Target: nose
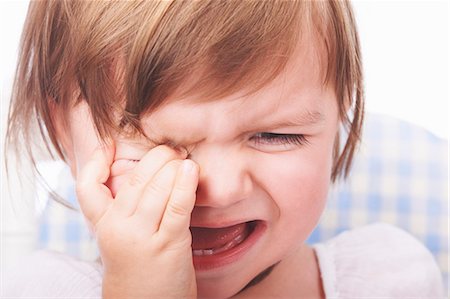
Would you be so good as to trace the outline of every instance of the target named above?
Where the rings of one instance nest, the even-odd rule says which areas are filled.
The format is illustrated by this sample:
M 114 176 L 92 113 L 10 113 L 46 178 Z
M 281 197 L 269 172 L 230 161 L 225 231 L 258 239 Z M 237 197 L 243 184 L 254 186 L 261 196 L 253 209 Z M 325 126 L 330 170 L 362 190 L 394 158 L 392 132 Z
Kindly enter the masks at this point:
M 201 207 L 223 208 L 231 206 L 248 197 L 253 187 L 253 184 L 248 166 L 249 162 L 244 155 L 237 150 L 227 150 L 227 148 L 210 148 L 208 149 L 195 151 L 191 156 L 193 160 L 199 164 L 200 168 L 200 174 L 197 192 L 196 206 Z

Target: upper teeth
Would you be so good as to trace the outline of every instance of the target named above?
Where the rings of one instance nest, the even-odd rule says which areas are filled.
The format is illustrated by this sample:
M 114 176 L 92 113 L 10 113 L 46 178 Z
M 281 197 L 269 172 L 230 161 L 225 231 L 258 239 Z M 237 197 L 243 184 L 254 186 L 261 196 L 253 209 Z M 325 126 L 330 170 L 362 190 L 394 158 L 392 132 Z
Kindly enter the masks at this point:
M 225 251 L 241 243 L 244 239 L 244 234 L 240 234 L 233 239 L 222 246 L 217 248 L 201 249 L 193 249 L 192 251 L 193 255 L 197 256 L 210 255 L 217 254 L 221 252 Z

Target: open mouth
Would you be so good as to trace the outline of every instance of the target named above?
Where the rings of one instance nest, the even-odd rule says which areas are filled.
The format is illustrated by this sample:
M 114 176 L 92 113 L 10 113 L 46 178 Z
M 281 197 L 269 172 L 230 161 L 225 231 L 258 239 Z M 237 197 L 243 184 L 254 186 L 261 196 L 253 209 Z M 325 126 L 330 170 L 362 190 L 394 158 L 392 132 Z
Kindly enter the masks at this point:
M 194 265 L 197 270 L 205 270 L 219 267 L 230 263 L 237 260 L 255 244 L 264 230 L 265 226 L 262 221 L 255 220 L 226 227 L 217 228 L 195 227 L 190 228 L 192 235 L 192 250 Z

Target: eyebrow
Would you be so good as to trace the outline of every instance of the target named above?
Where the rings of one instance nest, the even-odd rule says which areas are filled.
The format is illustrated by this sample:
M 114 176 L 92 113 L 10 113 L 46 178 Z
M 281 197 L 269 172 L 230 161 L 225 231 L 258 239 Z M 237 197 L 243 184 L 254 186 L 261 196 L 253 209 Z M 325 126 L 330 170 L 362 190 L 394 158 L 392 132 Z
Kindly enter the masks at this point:
M 317 111 L 306 111 L 308 112 L 297 114 L 294 118 L 290 119 L 285 119 L 280 122 L 266 124 L 262 125 L 258 124 L 257 126 L 258 128 L 265 127 L 268 129 L 276 129 L 286 127 L 295 127 L 313 125 L 323 122 L 325 118 L 323 114 Z M 167 145 L 173 148 L 184 147 L 183 142 L 178 143 L 170 139 L 165 136 L 158 136 L 157 137 L 155 133 L 152 137 L 146 137 L 145 139 L 148 144 L 147 146 Z
M 152 148 L 161 145 L 166 145 L 174 149 L 177 149 L 184 148 L 187 150 L 181 141 L 180 143 L 173 141 L 173 140 L 168 138 L 168 137 L 154 134 L 152 137 L 146 136 L 145 135 L 146 146 L 150 148 Z
M 305 113 L 301 113 L 297 114 L 291 119 L 285 119 L 280 122 L 278 122 L 271 124 L 267 125 L 267 127 L 274 128 L 288 127 L 299 126 L 304 126 L 317 124 L 322 122 L 326 119 L 325 118 L 323 114 L 317 111 L 308 111 Z
M 173 141 L 172 141 L 166 137 L 160 136 L 156 136 L 156 134 L 155 133 L 152 137 L 146 136 L 145 139 L 149 147 L 150 146 L 154 146 L 163 145 L 165 144 L 172 145 Z

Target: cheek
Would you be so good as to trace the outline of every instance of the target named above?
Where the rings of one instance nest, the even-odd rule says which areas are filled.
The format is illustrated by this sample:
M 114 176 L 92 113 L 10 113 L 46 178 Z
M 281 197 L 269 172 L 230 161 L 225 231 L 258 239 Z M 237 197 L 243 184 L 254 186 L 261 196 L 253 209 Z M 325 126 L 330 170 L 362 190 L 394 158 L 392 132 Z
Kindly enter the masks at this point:
M 321 206 L 326 197 L 330 180 L 330 169 L 329 164 L 319 160 L 315 161 L 314 160 L 298 159 L 295 164 L 292 160 L 284 165 L 284 169 L 273 169 L 274 173 L 278 179 L 279 184 L 273 185 L 274 199 L 280 208 L 290 209 L 294 210 L 311 209 Z
M 264 179 L 260 176 L 260 185 L 270 197 L 272 209 L 269 224 L 268 247 L 272 253 L 268 258 L 272 260 L 279 260 L 295 252 L 300 244 L 304 243 L 316 226 L 325 207 L 331 172 L 331 153 L 329 160 L 327 151 L 313 151 L 307 153 L 300 151 L 279 156 L 275 159 L 267 159 L 263 165 L 265 174 Z
M 312 149 L 309 151 L 288 153 L 279 156 L 275 159 L 267 159 L 264 164 L 265 168 L 265 179 L 263 188 L 268 192 L 271 198 L 278 209 L 276 217 L 282 225 L 287 225 L 300 228 L 305 236 L 309 234 L 316 224 L 324 208 L 327 196 L 330 179 L 332 162 L 331 153 L 327 148 L 322 149 Z

